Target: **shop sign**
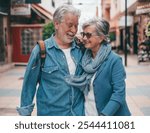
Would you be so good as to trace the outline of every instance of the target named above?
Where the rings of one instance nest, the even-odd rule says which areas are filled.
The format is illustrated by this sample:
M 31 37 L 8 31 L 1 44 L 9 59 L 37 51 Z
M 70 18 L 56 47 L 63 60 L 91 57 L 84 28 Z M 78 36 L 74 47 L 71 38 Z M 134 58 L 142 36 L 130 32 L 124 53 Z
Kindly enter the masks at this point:
M 11 3 L 11 15 L 31 15 L 31 8 L 30 4 L 25 4 L 25 0 L 12 0 Z
M 137 9 L 136 11 L 136 15 L 148 13 L 150 13 L 150 8 L 146 8 L 144 9 Z
M 148 4 L 143 4 L 145 5 L 142 4 L 138 6 L 137 7 L 136 11 L 136 15 L 148 13 L 150 13 L 150 3 Z
M 119 26 L 121 27 L 125 27 L 125 16 L 122 16 L 119 20 Z M 131 26 L 133 23 L 133 16 L 127 16 L 127 26 Z

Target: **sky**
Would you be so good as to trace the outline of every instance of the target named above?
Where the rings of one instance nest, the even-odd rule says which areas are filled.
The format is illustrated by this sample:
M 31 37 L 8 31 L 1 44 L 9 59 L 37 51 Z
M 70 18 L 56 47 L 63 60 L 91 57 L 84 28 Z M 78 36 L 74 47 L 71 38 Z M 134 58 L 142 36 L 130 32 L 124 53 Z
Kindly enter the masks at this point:
M 81 10 L 81 16 L 79 22 L 81 26 L 83 22 L 83 21 L 87 19 L 95 16 L 96 14 L 96 8 L 98 5 L 98 13 L 100 17 L 101 15 L 101 13 L 100 0 L 72 0 L 72 4 L 77 8 Z M 50 0 L 42 0 L 42 4 L 48 11 L 53 12 L 50 8 Z M 80 31 L 80 27 L 79 25 L 79 29 Z
M 100 17 L 101 15 L 100 0 L 72 0 L 72 3 L 73 5 L 81 10 L 81 17 L 83 18 L 93 16 L 96 14 L 96 6 L 98 6 L 99 12 Z M 52 8 L 51 10 L 50 8 L 50 4 L 51 4 L 50 0 L 42 0 L 42 4 L 48 11 L 53 12 Z M 58 2 L 61 3 L 63 2 Z M 58 5 L 60 4 L 55 4 Z
M 91 17 L 95 17 L 96 15 L 96 8 L 98 5 L 98 13 L 101 18 L 101 13 L 100 0 L 73 0 L 73 5 L 79 9 L 81 10 L 81 14 L 80 23 L 81 23 L 85 20 Z M 83 2 L 82 3 L 82 4 L 79 3 Z

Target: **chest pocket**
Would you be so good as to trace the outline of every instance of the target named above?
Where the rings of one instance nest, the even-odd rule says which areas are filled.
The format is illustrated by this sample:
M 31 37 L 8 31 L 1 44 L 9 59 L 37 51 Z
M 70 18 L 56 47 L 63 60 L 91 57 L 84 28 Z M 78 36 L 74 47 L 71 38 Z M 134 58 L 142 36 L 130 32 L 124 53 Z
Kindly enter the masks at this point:
M 49 82 L 50 84 L 56 82 L 55 79 L 59 78 L 60 76 L 60 72 L 58 66 L 46 66 L 48 67 L 43 67 L 41 73 L 42 80 Z
M 56 71 L 58 71 L 59 67 L 58 69 L 58 66 L 46 66 L 48 67 L 43 67 L 42 69 L 42 73 L 45 73 L 50 74 Z
M 46 66 L 48 67 L 43 67 L 42 70 L 42 72 L 49 73 L 49 74 L 55 72 L 53 71 L 57 71 L 58 70 L 58 66 Z

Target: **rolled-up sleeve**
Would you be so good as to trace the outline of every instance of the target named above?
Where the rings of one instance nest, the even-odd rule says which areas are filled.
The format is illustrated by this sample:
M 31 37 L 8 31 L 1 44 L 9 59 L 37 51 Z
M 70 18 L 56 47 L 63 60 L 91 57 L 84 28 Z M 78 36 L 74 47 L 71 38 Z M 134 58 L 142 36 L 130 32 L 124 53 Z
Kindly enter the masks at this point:
M 31 104 L 31 105 L 23 107 L 17 107 L 16 110 L 18 111 L 19 115 L 24 116 L 31 116 L 32 112 L 33 112 L 34 106 L 36 104 Z

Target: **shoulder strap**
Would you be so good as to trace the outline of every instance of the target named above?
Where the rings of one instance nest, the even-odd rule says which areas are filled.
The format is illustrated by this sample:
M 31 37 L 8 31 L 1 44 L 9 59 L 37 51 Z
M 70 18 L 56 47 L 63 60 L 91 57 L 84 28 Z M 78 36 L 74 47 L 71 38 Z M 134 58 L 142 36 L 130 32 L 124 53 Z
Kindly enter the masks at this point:
M 41 62 L 41 66 L 43 67 L 45 61 L 46 55 L 46 53 L 45 44 L 43 40 L 41 40 L 36 43 L 38 44 L 40 48 L 40 52 Z

